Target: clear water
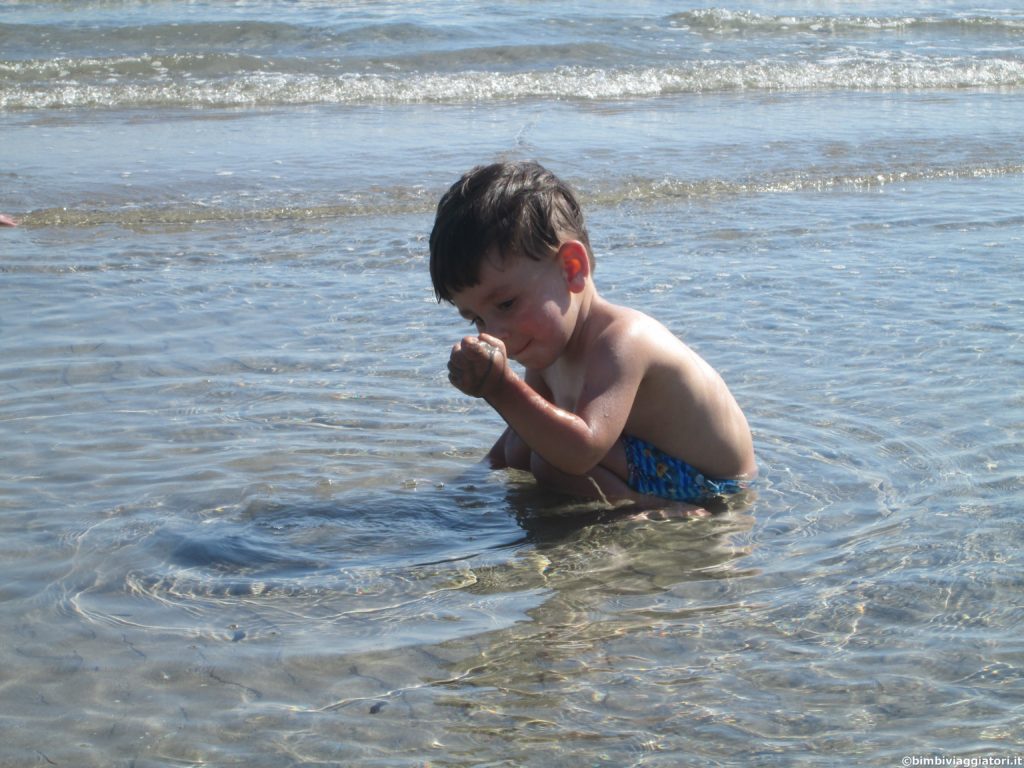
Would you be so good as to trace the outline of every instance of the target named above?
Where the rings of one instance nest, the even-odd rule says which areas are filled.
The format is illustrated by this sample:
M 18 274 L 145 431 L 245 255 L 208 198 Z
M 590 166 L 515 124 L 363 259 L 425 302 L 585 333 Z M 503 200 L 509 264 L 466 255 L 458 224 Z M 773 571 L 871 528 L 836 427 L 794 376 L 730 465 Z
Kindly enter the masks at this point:
M 23 222 L 0 236 L 0 762 L 13 765 L 773 765 L 899 765 L 904 757 L 1016 758 L 1024 736 L 1024 602 L 1021 589 L 1024 330 L 1022 13 L 962 3 L 633 4 L 404 5 L 369 3 L 96 3 L 0 3 L 0 210 Z M 755 493 L 706 521 L 626 520 L 542 494 L 525 476 L 489 472 L 476 464 L 502 426 L 490 409 L 453 391 L 443 374 L 448 348 L 465 327 L 430 291 L 425 242 L 437 196 L 467 166 L 500 156 L 537 158 L 578 186 L 589 214 L 602 293 L 655 314 L 722 371 L 752 422 L 763 477 Z

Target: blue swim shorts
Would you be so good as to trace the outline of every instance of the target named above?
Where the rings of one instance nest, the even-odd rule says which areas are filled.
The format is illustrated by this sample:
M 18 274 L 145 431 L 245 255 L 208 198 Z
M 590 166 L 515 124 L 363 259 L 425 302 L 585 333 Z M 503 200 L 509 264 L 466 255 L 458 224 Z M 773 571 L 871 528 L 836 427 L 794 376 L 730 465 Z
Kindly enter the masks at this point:
M 740 492 L 750 486 L 748 481 L 732 479 L 718 479 L 707 477 L 688 464 L 662 451 L 646 441 L 624 434 L 623 441 L 625 446 L 628 469 L 628 484 L 631 489 L 640 493 L 678 501 L 694 503 Z

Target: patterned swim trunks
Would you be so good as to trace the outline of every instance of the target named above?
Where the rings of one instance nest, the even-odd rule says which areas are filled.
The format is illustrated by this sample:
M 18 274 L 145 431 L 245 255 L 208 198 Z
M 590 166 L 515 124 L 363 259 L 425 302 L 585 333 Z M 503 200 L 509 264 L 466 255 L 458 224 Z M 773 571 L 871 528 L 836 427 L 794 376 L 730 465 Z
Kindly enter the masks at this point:
M 662 451 L 646 441 L 624 434 L 623 441 L 625 446 L 628 466 L 628 486 L 639 493 L 678 501 L 694 503 L 737 493 L 749 487 L 749 481 L 732 479 L 718 479 L 705 476 L 692 466 Z

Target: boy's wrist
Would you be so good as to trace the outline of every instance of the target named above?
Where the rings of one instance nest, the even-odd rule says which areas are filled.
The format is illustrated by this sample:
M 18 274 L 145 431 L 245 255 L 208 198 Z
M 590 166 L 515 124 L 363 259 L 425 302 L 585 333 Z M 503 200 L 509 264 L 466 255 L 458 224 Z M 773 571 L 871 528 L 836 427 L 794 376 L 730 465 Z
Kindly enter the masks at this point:
M 496 350 L 494 367 L 484 381 L 478 396 L 489 402 L 500 396 L 506 385 L 506 380 L 518 378 L 515 373 L 509 366 L 507 360 L 500 350 Z

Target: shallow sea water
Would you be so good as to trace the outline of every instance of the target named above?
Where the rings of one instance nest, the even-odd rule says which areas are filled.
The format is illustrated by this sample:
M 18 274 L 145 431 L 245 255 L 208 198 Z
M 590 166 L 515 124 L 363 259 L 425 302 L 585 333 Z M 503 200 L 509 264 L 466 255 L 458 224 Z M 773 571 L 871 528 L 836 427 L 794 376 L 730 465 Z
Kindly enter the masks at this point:
M 1024 343 L 1021 85 L 983 82 L 1020 62 L 1019 13 L 952 4 L 894 10 L 797 3 L 782 13 L 762 4 L 690 16 L 654 3 L 618 14 L 588 4 L 563 11 L 538 49 L 511 27 L 503 49 L 485 16 L 390 19 L 381 4 L 363 4 L 373 24 L 356 25 L 356 6 L 297 3 L 290 23 L 265 26 L 274 3 L 188 4 L 183 27 L 163 20 L 172 5 L 124 3 L 122 22 L 106 3 L 87 4 L 76 25 L 61 4 L 8 3 L 0 39 L 28 41 L 2 55 L 0 125 L 13 163 L 0 174 L 0 209 L 23 222 L 0 233 L 0 765 L 310 765 L 455 766 L 902 765 L 910 757 L 1024 758 L 1024 607 L 1021 562 Z M 466 166 L 498 156 L 539 158 L 579 187 L 589 218 L 602 294 L 654 314 L 721 370 L 752 422 L 762 475 L 755 491 L 700 520 L 631 519 L 541 493 L 525 475 L 489 471 L 477 464 L 502 426 L 490 409 L 455 392 L 444 378 L 447 349 L 466 329 L 450 308 L 435 304 L 426 270 L 426 238 L 436 197 Z M 247 46 L 305 84 L 304 61 L 346 44 L 368 73 L 400 72 L 391 99 L 222 103 L 246 82 L 209 77 L 213 103 L 134 104 L 137 82 L 112 105 L 17 106 L 14 100 L 69 98 L 137 75 L 150 92 L 198 73 L 149 75 L 134 51 L 156 46 L 157 32 L 195 50 Z M 586 40 L 585 54 L 625 95 L 401 96 L 432 66 L 457 90 L 490 62 L 497 73 L 553 74 L 543 87 L 580 85 L 555 49 L 560 39 Z M 776 85 L 647 93 L 632 81 L 696 35 L 696 56 L 763 63 Z M 61 41 L 80 88 L 42 90 L 9 61 L 32 58 L 45 33 Z M 901 70 L 982 72 L 972 86 L 875 84 L 864 71 L 876 78 Z M 807 58 L 840 74 L 797 88 L 773 69 Z M 518 3 L 504 20 L 537 21 L 538 9 Z M 252 83 L 269 78 L 269 62 L 253 59 Z M 244 45 L 223 27 L 243 20 Z M 323 21 L 328 44 L 304 29 Z

